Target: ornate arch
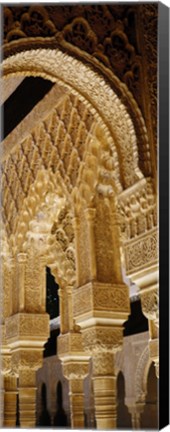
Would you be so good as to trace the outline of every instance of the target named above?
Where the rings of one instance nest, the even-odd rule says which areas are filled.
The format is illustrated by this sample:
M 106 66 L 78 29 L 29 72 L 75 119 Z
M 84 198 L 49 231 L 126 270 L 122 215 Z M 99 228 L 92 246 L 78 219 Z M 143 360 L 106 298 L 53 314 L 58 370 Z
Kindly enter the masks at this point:
M 147 379 L 149 368 L 151 364 L 152 360 L 150 359 L 149 352 L 149 346 L 147 345 L 144 349 L 142 353 L 139 358 L 136 370 L 135 379 L 135 389 L 136 401 L 138 402 L 142 401 L 141 402 L 145 400 L 145 398 L 147 390 Z
M 134 123 L 129 115 L 128 110 L 102 76 L 95 72 L 88 66 L 67 54 L 64 53 L 57 49 L 39 49 L 22 52 L 8 58 L 3 63 L 3 73 L 5 77 L 17 75 L 34 76 L 41 76 L 49 79 L 54 82 L 61 82 L 70 88 L 72 92 L 76 91 L 86 99 L 98 113 L 108 128 L 115 142 L 119 156 L 122 173 L 121 172 L 123 187 L 129 187 L 143 176 L 138 166 L 138 140 Z M 147 150 L 149 148 L 146 128 L 141 114 L 134 100 L 133 108 L 134 112 L 134 116 L 137 120 L 138 124 L 138 130 L 140 138 L 140 146 L 144 139 Z M 124 97 L 127 96 L 125 86 L 115 77 L 115 81 L 119 82 L 119 86 L 122 90 Z M 128 92 L 128 96 L 132 102 L 133 97 Z

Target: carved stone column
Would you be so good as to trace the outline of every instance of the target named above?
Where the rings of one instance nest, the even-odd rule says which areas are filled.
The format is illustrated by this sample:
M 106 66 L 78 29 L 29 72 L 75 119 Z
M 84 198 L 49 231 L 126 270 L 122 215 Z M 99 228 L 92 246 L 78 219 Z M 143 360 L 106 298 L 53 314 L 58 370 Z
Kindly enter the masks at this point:
M 0 339 L 1 343 L 0 348 L 0 368 L 1 374 L 0 381 L 1 379 L 0 388 L 0 416 L 1 426 L 2 428 L 5 424 L 11 426 L 16 427 L 16 409 L 14 408 L 15 402 L 15 397 L 14 388 L 10 388 L 8 379 L 11 372 L 11 351 L 6 339 L 5 322 L 6 318 L 12 313 L 12 301 L 13 287 L 14 265 L 14 260 L 9 256 L 3 256 L 0 258 L 1 262 L 1 272 L 3 284 L 0 290 Z
M 36 370 L 42 365 L 41 359 L 41 355 L 39 361 L 39 365 L 34 366 L 32 362 L 32 354 L 33 353 L 29 352 L 24 354 L 31 366 L 29 367 L 23 367 L 19 369 L 19 390 L 18 388 L 19 396 L 19 400 L 20 422 L 20 426 L 25 428 L 26 427 L 30 427 L 34 428 L 36 424 Z M 37 357 L 37 352 L 36 355 Z M 39 357 L 39 352 L 38 355 Z
M 89 371 L 89 356 L 84 352 L 82 342 L 82 336 L 79 331 L 79 327 L 74 324 L 73 332 L 58 336 L 58 355 L 62 362 L 63 374 L 69 381 L 70 410 L 71 414 L 71 427 L 78 429 L 84 428 L 84 391 L 83 386 L 84 378 L 88 375 Z
M 79 249 L 80 230 L 80 221 L 78 216 L 75 216 L 73 220 L 74 227 L 75 239 L 75 248 L 78 252 Z M 76 256 L 76 283 L 78 287 L 80 283 L 80 257 L 79 253 L 77 253 Z
M 70 319 L 68 311 L 69 311 L 69 298 L 68 298 L 66 289 L 63 288 L 65 287 L 60 287 L 58 291 L 59 299 L 60 320 L 60 333 L 63 334 L 68 333 L 69 331 L 69 326 L 71 319 Z
M 19 375 L 19 387 L 18 389 L 19 397 L 20 423 L 21 427 L 35 427 L 35 415 L 36 393 L 36 370 L 42 366 L 43 356 L 43 348 L 49 334 L 49 318 L 48 314 L 18 313 L 6 319 L 6 336 L 7 342 L 11 350 L 12 360 L 11 359 L 12 366 L 12 370 Z
M 157 378 L 159 375 L 159 351 L 158 349 L 159 345 L 158 341 L 159 323 L 159 308 L 158 304 L 159 298 L 159 279 L 158 256 L 158 231 L 157 227 L 149 230 L 144 234 L 124 245 L 124 249 L 126 266 L 126 272 L 130 279 L 134 283 L 140 288 L 140 295 L 143 315 L 145 315 L 149 323 L 149 330 L 150 338 L 149 342 L 150 358 L 154 362 Z
M 130 308 L 128 287 L 123 283 L 121 271 L 120 251 L 118 227 L 118 223 L 114 203 L 113 192 L 111 200 L 110 189 L 108 186 L 104 187 L 100 186 L 94 200 L 92 199 L 93 195 L 88 195 L 89 198 L 87 207 L 83 204 L 76 209 L 79 231 L 76 240 L 76 256 L 78 260 L 79 267 L 79 271 L 77 275 L 77 285 L 73 290 L 73 315 L 77 322 L 81 327 L 84 349 L 87 354 L 92 357 L 93 370 L 92 374 L 94 395 L 96 422 L 98 429 L 112 429 L 116 428 L 116 380 L 114 364 L 114 354 L 121 346 L 123 339 L 123 323 L 127 320 Z M 93 203 L 93 207 L 89 208 Z
M 114 376 L 113 363 L 113 353 L 108 352 L 93 355 L 93 383 L 94 391 L 95 411 L 96 421 L 98 429 L 112 429 L 116 428 L 116 377 Z M 103 369 L 101 371 L 101 364 Z
M 93 365 L 92 374 L 94 395 L 95 413 L 97 429 L 116 429 L 116 415 L 117 411 L 116 398 L 116 394 L 117 390 L 116 385 L 115 363 L 114 356 L 117 350 L 120 349 L 123 337 L 123 333 L 122 328 L 118 326 L 117 329 L 107 324 L 96 325 L 83 331 L 84 344 L 88 352 L 91 352 Z
M 0 428 L 2 428 L 4 423 L 4 378 L 2 372 L 0 374 Z
M 18 291 L 18 308 L 20 312 L 23 312 L 25 308 L 25 267 L 27 259 L 27 255 L 25 253 L 21 253 L 17 255 L 17 273 Z
M 87 208 L 85 211 L 85 216 L 87 223 L 87 230 L 89 246 L 89 258 L 90 266 L 89 270 L 90 274 L 90 280 L 92 280 L 96 279 L 97 272 L 96 263 L 95 241 L 94 231 L 95 219 L 96 213 L 96 209 L 92 208 Z
M 159 313 L 158 296 L 158 292 L 157 288 L 154 288 L 147 291 L 141 292 L 141 296 L 142 310 L 144 314 L 148 320 L 149 324 L 149 331 L 150 335 L 149 346 L 150 356 L 151 360 L 154 362 L 155 368 L 155 372 L 158 379 L 159 377 L 159 324 Z
M 71 422 L 71 428 L 82 429 L 85 427 L 84 420 L 84 379 L 88 374 L 88 361 L 83 362 L 78 358 L 75 362 L 71 361 L 70 363 L 65 363 L 63 366 L 63 371 L 64 375 L 69 381 L 69 390 L 70 402 Z
M 68 309 L 68 314 L 69 326 L 69 330 L 72 331 L 73 329 L 73 314 L 72 297 L 73 288 L 70 284 L 68 287 L 67 285 L 66 291 L 67 295 Z
M 134 430 L 136 429 L 140 430 L 141 428 L 141 414 L 143 413 L 145 404 L 143 403 L 137 403 L 132 406 L 130 406 L 129 405 L 128 410 L 131 415 L 132 422 L 132 426 Z
M 4 378 L 4 426 L 7 427 L 11 427 L 15 428 L 16 426 L 16 410 L 17 406 L 16 404 L 18 391 L 17 390 L 17 377 L 16 375 L 11 373 L 12 374 L 5 375 Z
M 1 332 L 1 337 L 0 356 L 0 427 L 3 427 L 4 423 L 5 405 L 4 400 L 5 394 L 4 381 L 5 375 L 8 375 L 11 371 L 11 352 L 9 347 L 6 342 L 5 333 L 5 326 L 3 323 L 0 330 Z M 15 427 L 15 422 L 14 425 Z

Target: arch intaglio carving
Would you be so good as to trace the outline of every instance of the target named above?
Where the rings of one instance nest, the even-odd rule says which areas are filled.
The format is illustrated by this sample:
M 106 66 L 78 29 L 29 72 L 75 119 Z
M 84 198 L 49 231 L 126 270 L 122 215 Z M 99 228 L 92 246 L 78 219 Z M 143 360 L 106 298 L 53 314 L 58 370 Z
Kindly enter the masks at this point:
M 138 362 L 136 370 L 135 379 L 135 388 L 136 402 L 141 402 L 145 401 L 145 399 L 147 391 L 147 381 L 148 371 L 151 364 L 151 361 L 149 357 L 149 350 L 148 346 L 146 346 L 140 356 Z
M 43 344 L 47 341 L 49 331 L 47 314 L 45 312 L 45 266 L 49 266 L 59 285 L 61 325 L 58 347 L 65 375 L 69 380 L 73 427 L 83 427 L 83 398 L 78 403 L 78 415 L 74 397 L 75 389 L 79 386 L 79 393 L 83 393 L 83 380 L 88 373 L 88 367 L 90 356 L 93 362 L 94 396 L 96 403 L 96 418 L 98 428 L 115 428 L 116 410 L 115 399 L 116 379 L 114 365 L 114 353 L 121 348 L 123 337 L 122 325 L 129 315 L 129 290 L 122 278 L 120 251 L 120 244 L 124 252 L 124 258 L 130 275 L 134 272 L 129 263 L 128 252 L 132 242 L 147 242 L 150 234 L 154 235 L 156 228 L 156 201 L 151 177 L 146 178 L 139 167 L 138 149 L 141 142 L 148 159 L 149 149 L 148 136 L 144 120 L 136 103 L 125 84 L 112 74 L 113 86 L 109 84 L 102 74 L 97 73 L 93 68 L 58 49 L 32 48 L 8 57 L 3 62 L 3 80 L 18 76 L 40 76 L 52 81 L 55 85 L 39 104 L 33 110 L 3 141 L 3 153 L 1 157 L 3 208 L 5 230 L 13 263 L 11 289 L 14 295 L 11 308 L 6 320 L 6 338 L 11 354 L 11 369 L 16 371 L 16 363 L 19 369 L 21 408 L 22 412 L 21 421 L 23 426 L 28 425 L 29 421 L 22 405 L 29 378 L 29 363 L 35 355 L 36 359 L 30 373 L 30 381 L 33 389 L 35 370 L 41 365 Z M 103 389 L 105 393 L 105 412 L 106 424 L 100 413 L 100 402 L 103 396 L 100 388 L 101 376 Z M 36 325 L 33 343 L 31 340 L 32 314 L 36 316 Z M 27 351 L 20 347 L 20 336 L 24 342 Z M 28 331 L 25 336 L 23 322 L 28 323 Z M 31 412 L 31 426 L 35 421 L 35 413 Z M 118 88 L 123 100 L 116 93 Z M 101 358 L 105 367 L 101 368 Z M 95 339 L 97 350 L 93 347 Z M 110 410 L 113 403 L 113 414 Z M 141 264 L 147 265 L 147 260 Z

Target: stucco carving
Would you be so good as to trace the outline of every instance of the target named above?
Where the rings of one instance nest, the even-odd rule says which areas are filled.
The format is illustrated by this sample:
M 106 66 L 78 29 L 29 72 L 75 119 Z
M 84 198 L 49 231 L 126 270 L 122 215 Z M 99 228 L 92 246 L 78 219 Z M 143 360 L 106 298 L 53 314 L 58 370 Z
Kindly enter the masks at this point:
M 62 368 L 63 366 L 63 372 L 65 377 L 70 380 L 79 379 L 83 379 L 87 376 L 88 372 L 89 365 L 88 362 L 81 360 L 81 358 L 79 359 L 76 360 L 78 361 L 71 360 L 67 362 L 63 362 Z
M 87 99 L 91 101 L 95 108 L 97 103 L 99 113 L 101 109 L 101 116 L 105 119 L 105 123 L 109 125 L 115 139 L 118 151 L 120 153 L 122 161 L 122 175 L 124 179 L 125 186 L 127 187 L 143 176 L 137 166 L 138 162 L 137 157 L 135 161 L 134 155 L 137 155 L 137 146 L 134 128 L 126 109 L 120 102 L 117 96 L 113 93 L 111 89 L 99 75 L 94 72 L 89 68 L 81 63 L 65 54 L 63 58 L 61 51 L 53 50 L 34 50 L 17 54 L 4 61 L 3 66 L 5 77 L 12 73 L 28 74 L 28 63 L 33 75 L 40 75 L 55 81 L 61 76 L 65 83 L 73 88 L 77 88 L 77 91 L 86 95 Z M 143 121 L 141 121 L 141 128 L 144 134 L 140 134 L 147 140 L 147 136 Z M 137 119 L 140 117 L 138 109 Z M 121 114 L 121 125 L 119 117 Z M 56 70 L 56 77 L 53 75 Z M 134 171 L 131 170 L 133 165 Z M 103 111 L 103 106 L 106 109 Z M 60 71 L 58 76 L 58 70 Z M 124 138 L 126 135 L 126 141 Z M 128 157 L 126 156 L 128 152 Z
M 20 350 L 13 352 L 12 357 L 13 370 L 17 372 L 18 372 L 19 369 L 28 369 L 29 372 L 30 366 L 31 364 L 31 371 L 36 370 L 41 367 L 42 363 L 42 350 L 37 350 L 37 351 L 33 349 L 32 350 L 28 350 L 20 349 Z
M 145 179 L 138 183 L 137 187 L 130 191 L 126 191 L 120 194 L 117 201 L 119 211 L 120 219 L 120 231 L 123 243 L 125 242 L 146 233 L 147 232 L 157 226 L 157 209 L 156 196 L 154 192 L 153 185 L 150 179 Z
M 12 341 L 22 339 L 22 340 L 27 339 L 34 339 L 40 342 L 42 339 L 42 342 L 46 341 L 49 334 L 49 316 L 46 314 L 32 314 L 20 313 L 12 316 L 6 319 L 6 337 L 8 341 Z
M 93 374 L 94 378 L 96 375 L 97 377 L 102 376 L 106 376 L 108 375 L 113 376 L 114 370 L 114 356 L 112 352 L 98 352 L 97 354 L 93 355 Z
M 137 367 L 136 371 L 135 382 L 135 391 L 136 399 L 137 401 L 141 401 L 145 400 L 146 393 L 147 377 L 148 365 L 150 364 L 149 355 L 149 348 L 150 347 L 146 346 L 143 351 L 139 358 Z
M 63 359 L 64 356 L 73 355 L 74 355 L 79 352 L 79 356 L 83 351 L 82 338 L 82 334 L 80 333 L 75 333 L 75 331 L 73 331 L 63 335 L 60 335 L 57 342 L 58 344 L 58 349 L 59 357 Z
M 148 319 L 153 320 L 157 328 L 158 326 L 159 328 L 159 294 L 157 290 L 151 290 L 145 293 L 141 293 L 141 296 L 142 310 L 144 314 Z
M 75 316 L 82 315 L 88 312 L 99 311 L 105 311 L 110 312 L 119 311 L 128 313 L 129 309 L 128 290 L 127 285 L 115 285 L 104 283 L 94 282 L 85 285 L 77 289 L 77 287 L 73 292 L 73 308 Z
M 68 52 L 84 62 L 88 62 L 94 69 L 101 73 L 109 79 L 118 94 L 122 95 L 135 122 L 137 117 L 133 114 L 134 102 L 131 92 L 142 110 L 147 122 L 148 129 L 150 129 L 150 121 L 148 125 L 147 109 L 143 97 L 143 87 L 146 93 L 151 92 L 149 102 L 156 107 L 155 100 L 157 51 L 156 47 L 157 31 L 157 5 L 126 6 L 127 9 L 114 5 L 76 5 L 72 7 L 64 6 L 35 6 L 20 8 L 19 11 L 12 7 L 4 8 L 5 19 L 4 40 L 4 51 L 7 56 L 17 52 L 33 48 L 53 47 L 60 46 L 64 51 Z M 140 165 L 145 175 L 151 175 L 151 163 L 148 147 L 140 142 L 139 153 Z M 114 74 L 127 84 L 120 86 Z M 150 84 L 148 88 L 146 84 L 145 75 L 147 71 Z M 154 109 L 152 120 L 157 118 Z M 145 47 L 141 42 L 145 38 Z M 143 134 L 139 134 L 140 141 Z M 138 25 L 141 20 L 143 25 Z M 36 18 L 38 21 L 35 27 Z
M 94 328 L 89 328 L 83 331 L 83 342 L 85 349 L 91 352 L 97 352 L 106 351 L 111 350 L 109 351 L 113 352 L 119 348 L 122 342 L 122 328 L 117 328 L 106 326 L 97 326 Z
M 126 267 L 127 274 L 131 273 L 143 268 L 147 265 L 151 265 L 153 263 L 157 262 L 158 256 L 158 243 L 157 245 L 158 237 L 158 233 L 156 228 L 154 229 L 153 229 L 147 233 L 132 241 L 124 245 L 124 247 Z

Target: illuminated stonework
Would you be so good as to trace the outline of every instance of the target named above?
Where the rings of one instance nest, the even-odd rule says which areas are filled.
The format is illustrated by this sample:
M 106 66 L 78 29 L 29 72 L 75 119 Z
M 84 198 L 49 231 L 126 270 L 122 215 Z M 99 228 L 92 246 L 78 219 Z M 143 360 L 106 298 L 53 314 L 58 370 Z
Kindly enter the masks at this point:
M 4 314 L 2 319 L 3 343 L 1 348 L 5 391 L 4 426 L 15 426 L 15 409 L 10 414 L 9 401 L 12 392 L 14 407 L 19 393 L 21 427 L 31 427 L 35 426 L 36 372 L 42 365 L 43 350 L 49 334 L 49 318 L 45 310 L 46 291 L 45 280 L 45 267 L 49 267 L 59 286 L 60 314 L 60 335 L 58 339 L 59 356 L 62 362 L 63 373 L 69 382 L 72 427 L 80 428 L 84 426 L 83 409 L 84 405 L 83 382 L 89 372 L 90 360 L 92 364 L 92 373 L 97 429 L 114 429 L 116 425 L 116 362 L 123 343 L 123 324 L 128 318 L 130 312 L 129 289 L 123 281 L 122 265 L 131 280 L 139 286 L 143 312 L 149 321 L 150 340 L 139 360 L 135 384 L 139 398 L 135 402 L 143 403 L 142 395 L 138 391 L 144 365 L 149 356 L 154 361 L 158 376 L 158 308 L 157 199 L 155 191 L 155 173 L 151 163 L 153 146 L 151 136 L 152 123 L 145 120 L 140 108 L 125 82 L 129 83 L 131 75 L 122 76 L 111 68 L 105 74 L 105 68 L 95 69 L 93 63 L 78 58 L 67 48 L 70 42 L 74 45 L 75 26 L 81 24 L 91 47 L 96 44 L 96 37 L 90 29 L 88 22 L 75 18 L 71 24 L 65 26 L 63 33 L 65 41 L 61 44 L 64 50 L 54 44 L 46 47 L 37 38 L 35 47 L 33 41 L 26 40 L 26 49 L 17 49 L 5 58 L 2 65 L 3 75 L 1 79 L 2 84 L 12 78 L 31 76 L 45 78 L 55 83 L 50 91 L 2 142 L 3 150 L 1 158 L 2 192 L 2 230 L 3 296 L 2 301 Z M 12 41 L 16 29 L 10 26 L 5 37 L 6 49 L 22 45 L 23 39 L 27 36 L 23 28 L 25 20 L 33 20 L 30 9 L 24 18 L 22 14 L 19 32 L 22 41 Z M 43 18 L 43 27 L 50 32 L 50 38 L 54 36 L 56 29 L 46 10 L 40 8 Z M 135 49 L 128 42 L 127 35 L 120 29 L 124 53 L 133 57 Z M 103 59 L 106 47 L 111 47 L 116 32 L 103 43 Z M 8 20 L 13 19 L 9 8 L 5 8 Z

